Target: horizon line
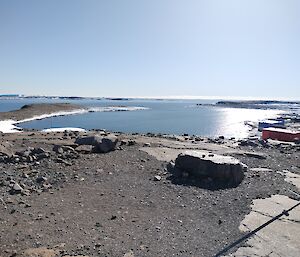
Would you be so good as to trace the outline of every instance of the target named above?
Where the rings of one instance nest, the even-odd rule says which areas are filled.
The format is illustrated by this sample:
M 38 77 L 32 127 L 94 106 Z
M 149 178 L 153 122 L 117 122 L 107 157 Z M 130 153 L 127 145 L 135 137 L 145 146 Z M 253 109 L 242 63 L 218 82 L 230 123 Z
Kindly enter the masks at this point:
M 260 101 L 258 100 L 265 101 L 300 101 L 300 98 L 290 97 L 268 97 L 264 96 L 260 97 L 256 96 L 246 96 L 248 97 L 242 96 L 200 96 L 184 95 L 162 96 L 89 96 L 67 95 L 38 95 L 24 94 L 2 93 L 0 96 L 4 96 L 9 97 L 10 95 L 13 97 L 53 97 L 53 98 L 58 97 L 67 97 L 90 98 L 101 98 L 108 99 L 112 98 L 129 99 L 135 99 L 158 100 L 212 100 L 255 100 Z

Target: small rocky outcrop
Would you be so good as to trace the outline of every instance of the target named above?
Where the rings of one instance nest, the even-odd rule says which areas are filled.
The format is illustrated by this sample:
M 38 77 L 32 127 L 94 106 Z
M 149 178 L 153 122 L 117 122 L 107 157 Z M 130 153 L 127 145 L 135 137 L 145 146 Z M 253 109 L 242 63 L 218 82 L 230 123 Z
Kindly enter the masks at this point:
M 118 138 L 114 135 L 113 134 L 103 137 L 98 135 L 92 136 L 78 137 L 74 142 L 80 146 L 85 145 L 89 145 L 93 146 L 93 150 L 91 150 L 95 153 L 106 153 L 115 150 L 118 140 Z
M 241 183 L 244 177 L 244 173 L 247 169 L 247 166 L 239 161 L 239 160 L 232 157 L 214 154 L 209 154 L 197 151 L 186 151 L 186 152 L 179 154 L 175 161 L 175 164 L 170 163 L 167 169 L 176 175 L 189 176 L 195 177 L 201 179 L 205 179 L 209 178 L 214 181 L 227 182 L 231 183 L 235 185 Z
M 13 154 L 10 155 L 6 154 L 2 154 L 4 153 L 0 152 L 0 162 L 9 163 L 33 163 L 40 160 L 49 158 L 50 156 L 49 152 L 46 151 L 42 148 L 37 148 L 29 147 L 24 150 L 18 151 L 17 151 Z
M 105 137 L 102 138 L 100 142 L 97 143 L 93 149 L 93 152 L 100 153 L 106 153 L 115 150 L 117 142 L 118 142 L 118 138 L 116 136 L 112 135 Z
M 96 135 L 94 136 L 87 136 L 79 137 L 75 140 L 75 144 L 82 145 L 90 145 L 94 146 L 101 142 L 101 141 L 103 137 L 99 136 L 100 135 Z

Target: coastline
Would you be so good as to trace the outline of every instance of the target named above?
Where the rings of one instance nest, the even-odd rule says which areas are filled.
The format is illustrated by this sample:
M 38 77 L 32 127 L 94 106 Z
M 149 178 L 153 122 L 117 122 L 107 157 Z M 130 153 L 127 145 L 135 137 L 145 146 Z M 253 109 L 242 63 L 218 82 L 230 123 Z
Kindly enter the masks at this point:
M 75 115 L 87 113 L 92 112 L 103 112 L 126 111 L 130 111 L 143 110 L 148 108 L 142 107 L 129 107 L 119 106 L 97 107 L 92 107 L 88 108 L 81 106 L 77 105 L 65 104 L 34 104 L 21 109 L 13 111 L 8 112 L 0 113 L 0 132 L 7 133 L 13 133 L 22 131 L 23 130 L 16 126 L 18 124 L 35 120 L 40 120 L 48 118 L 62 116 Z M 71 128 L 74 130 L 75 128 Z
M 25 257 L 28 252 L 53 254 L 52 256 L 96 256 L 100 254 L 110 256 L 172 256 L 180 252 L 181 256 L 192 255 L 202 257 L 212 256 L 229 244 L 242 236 L 259 221 L 275 214 L 290 206 L 296 198 L 294 192 L 299 193 L 300 187 L 299 145 L 273 141 L 263 142 L 257 137 L 242 139 L 211 138 L 190 136 L 177 136 L 154 134 L 137 134 L 115 133 L 104 131 L 53 131 L 52 133 L 39 131 L 24 131 L 20 133 L 0 133 L 0 197 L 1 225 L 0 238 L 5 240 L 5 244 L 0 244 L 1 257 L 20 256 Z M 247 165 L 248 169 L 242 182 L 237 187 L 215 188 L 192 177 L 176 177 L 168 171 L 168 163 L 187 150 L 198 151 L 202 153 L 229 156 L 236 158 Z M 299 209 L 291 213 L 292 219 L 287 218 L 280 222 L 288 222 L 293 229 L 287 231 L 272 227 L 272 233 L 286 242 L 282 250 L 298 249 L 300 244 L 297 235 L 300 228 Z M 118 141 L 115 150 L 107 153 L 94 153 L 89 145 L 78 145 L 77 138 L 86 137 L 116 137 Z M 255 236 L 255 242 L 247 241 L 248 248 L 238 247 L 231 250 L 232 256 L 238 251 L 237 256 L 255 250 L 257 255 L 261 252 L 279 250 L 267 241 L 269 231 L 266 227 L 268 233 Z M 262 215 L 253 217 L 259 211 Z M 260 209 L 265 205 L 270 209 Z

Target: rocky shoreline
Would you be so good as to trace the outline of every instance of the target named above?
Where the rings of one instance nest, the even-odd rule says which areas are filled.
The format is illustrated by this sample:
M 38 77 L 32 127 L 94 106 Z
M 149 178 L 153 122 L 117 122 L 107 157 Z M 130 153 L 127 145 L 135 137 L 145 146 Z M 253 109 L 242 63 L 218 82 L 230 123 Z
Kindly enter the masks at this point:
M 257 137 L 240 140 L 219 138 L 209 138 L 189 136 L 174 136 L 155 134 L 130 134 L 101 131 L 76 132 L 72 131 L 58 132 L 49 132 L 25 131 L 21 133 L 0 134 L 0 256 L 127 256 L 213 256 L 222 249 L 243 235 L 245 231 L 239 229 L 241 223 L 250 212 L 253 201 L 269 199 L 273 194 L 300 200 L 293 192 L 300 193 L 296 183 L 291 183 L 300 173 L 300 145 L 273 141 L 264 141 Z M 202 179 L 186 174 L 177 175 L 171 172 L 168 167 L 169 163 L 186 150 L 198 151 L 210 155 L 232 156 L 248 166 L 241 183 L 234 186 L 221 186 L 208 179 Z M 83 137 L 93 139 L 92 143 L 82 142 Z M 291 180 L 287 180 L 287 172 L 292 173 Z M 296 220 L 292 226 L 300 228 Z M 20 120 L 29 117 L 19 116 Z M 19 115 L 12 112 L 12 117 Z M 231 250 L 234 257 L 235 248 Z
M 63 112 L 69 111 L 80 110 L 84 109 L 84 107 L 77 105 L 66 103 L 57 103 L 55 104 L 37 104 L 25 105 L 21 108 L 18 110 L 11 111 L 7 112 L 0 112 L 0 121 L 7 120 L 13 120 L 18 121 L 28 119 L 33 117 L 42 115 L 47 114 L 55 113 L 65 111 Z

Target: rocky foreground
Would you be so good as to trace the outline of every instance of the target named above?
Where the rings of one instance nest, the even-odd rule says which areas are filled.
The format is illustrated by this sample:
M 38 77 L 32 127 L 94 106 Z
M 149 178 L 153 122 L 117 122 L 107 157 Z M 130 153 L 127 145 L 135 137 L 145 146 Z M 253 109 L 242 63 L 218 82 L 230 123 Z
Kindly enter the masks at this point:
M 239 228 L 240 224 L 251 209 L 252 200 L 268 198 L 272 195 L 283 195 L 295 199 L 296 187 L 285 180 L 284 171 L 300 174 L 299 145 L 262 141 L 257 138 L 242 140 L 212 139 L 196 137 L 177 137 L 148 134 L 142 135 L 112 134 L 104 131 L 83 132 L 72 132 L 51 133 L 27 132 L 12 134 L 1 134 L 0 139 L 0 256 L 128 256 L 212 256 L 244 234 Z M 232 156 L 249 166 L 241 183 L 236 185 L 220 183 L 208 178 L 202 179 L 186 173 L 180 175 L 170 172 L 167 168 L 170 162 L 187 149 L 196 150 L 202 153 Z M 110 142 L 101 148 L 93 143 L 82 142 L 88 135 L 95 140 L 105 137 Z
M 23 256 L 31 257 L 82 256 L 119 256 L 123 257 L 144 256 L 214 256 L 225 247 L 283 210 L 289 208 L 299 200 L 300 182 L 300 144 L 264 141 L 257 137 L 241 140 L 218 138 L 206 138 L 191 136 L 178 136 L 147 134 L 143 135 L 132 135 L 102 131 L 78 132 L 49 132 L 26 131 L 21 133 L 0 134 L 0 257 Z M 230 256 L 298 256 L 300 249 L 299 233 L 300 229 L 299 210 L 294 210 L 289 216 L 266 228 L 255 236 L 229 252 Z M 78 106 L 65 105 L 27 106 L 16 112 L 1 113 L 0 117 L 20 120 L 45 113 L 78 109 Z

